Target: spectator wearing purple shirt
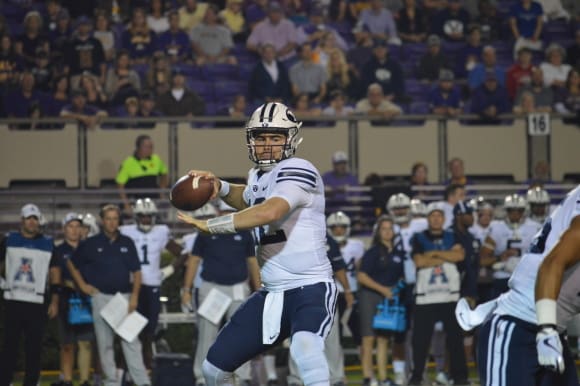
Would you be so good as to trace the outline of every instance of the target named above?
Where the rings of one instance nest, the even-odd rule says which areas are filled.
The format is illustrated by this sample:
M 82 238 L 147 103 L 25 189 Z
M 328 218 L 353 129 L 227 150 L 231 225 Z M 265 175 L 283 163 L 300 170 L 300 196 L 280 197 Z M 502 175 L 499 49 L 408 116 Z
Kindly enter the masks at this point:
M 94 128 L 102 117 L 106 117 L 107 113 L 92 105 L 88 105 L 85 92 L 82 90 L 77 90 L 72 93 L 71 103 L 63 107 L 59 116 L 75 119 L 88 128 Z
M 254 0 L 247 8 L 245 12 L 245 17 L 246 21 L 250 27 L 252 31 L 256 25 L 260 22 L 266 19 L 268 12 L 268 0 Z
M 143 9 L 137 8 L 133 11 L 131 22 L 127 30 L 122 33 L 122 47 L 127 50 L 134 61 L 140 63 L 145 63 L 155 50 L 155 35 L 148 25 L 146 19 L 146 15 Z
M 333 169 L 323 174 L 322 177 L 327 195 L 333 199 L 338 201 L 342 201 L 346 199 L 345 187 L 360 186 L 357 177 L 348 171 L 348 155 L 343 151 L 336 151 L 332 157 L 332 163 Z
M 20 81 L 20 87 L 12 92 L 5 95 L 4 102 L 4 108 L 5 112 L 8 117 L 23 118 L 29 117 L 32 105 L 44 106 L 48 99 L 45 94 L 35 90 L 35 78 L 31 71 L 25 71 L 21 74 Z
M 459 90 L 454 85 L 454 74 L 449 70 L 444 69 L 440 71 L 438 84 L 431 92 L 429 96 L 429 100 L 431 112 L 434 114 L 450 117 L 457 116 L 461 110 L 461 98 Z
M 276 2 L 270 2 L 268 9 L 268 17 L 256 25 L 252 31 L 247 41 L 246 45 L 247 49 L 254 52 L 258 52 L 260 46 L 268 43 L 273 45 L 276 50 L 277 58 L 281 60 L 285 60 L 290 58 L 295 55 L 295 51 L 298 41 L 297 30 L 293 23 L 284 17 L 283 11 L 281 5 Z
M 479 123 L 490 124 L 499 124 L 502 122 L 498 119 L 498 115 L 511 111 L 507 90 L 498 84 L 497 75 L 492 70 L 491 72 L 486 73 L 484 83 L 476 89 L 472 99 L 471 112 L 481 116 Z
M 348 51 L 348 45 L 336 29 L 332 27 L 325 22 L 324 9 L 320 7 L 314 7 L 309 15 L 309 22 L 300 26 L 298 30 L 299 39 L 300 43 L 307 42 L 314 44 L 317 44 L 321 40 L 325 33 L 329 32 L 334 36 L 336 45 L 343 51 Z
M 47 115 L 55 117 L 60 116 L 60 112 L 62 111 L 63 107 L 69 103 L 69 78 L 65 75 L 59 75 L 53 82 L 52 88 L 54 90 L 48 102 Z
M 169 29 L 158 36 L 156 43 L 157 50 L 165 52 L 170 61 L 174 63 L 179 61 L 183 61 L 191 58 L 191 43 L 188 35 L 179 28 L 179 16 L 177 11 L 170 11 L 168 15 L 169 23 Z
M 383 2 L 380 0 L 372 0 L 370 8 L 365 9 L 361 12 L 356 26 L 354 30 L 356 35 L 365 34 L 370 34 L 372 38 L 385 40 L 390 44 L 400 45 L 401 41 L 398 36 L 397 29 L 392 13 L 383 6 Z

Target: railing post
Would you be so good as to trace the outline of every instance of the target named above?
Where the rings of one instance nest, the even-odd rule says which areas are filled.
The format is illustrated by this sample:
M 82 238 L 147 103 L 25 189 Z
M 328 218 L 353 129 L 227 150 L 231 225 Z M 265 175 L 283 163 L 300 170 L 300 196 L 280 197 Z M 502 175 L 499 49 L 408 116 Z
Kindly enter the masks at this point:
M 77 129 L 78 151 L 78 162 L 79 184 L 79 188 L 84 191 L 87 187 L 87 150 L 88 150 L 86 126 L 77 121 Z
M 171 121 L 168 126 L 169 130 L 168 129 L 169 159 L 169 175 L 170 187 L 172 183 L 171 181 L 175 181 L 178 177 L 178 138 L 177 129 L 178 123 L 175 121 Z
M 447 166 L 448 152 L 447 129 L 447 119 L 439 119 L 437 128 L 438 132 L 438 148 L 438 156 L 439 176 L 439 181 L 445 181 L 447 178 Z
M 348 144 L 349 166 L 350 170 L 352 174 L 358 176 L 360 182 L 361 177 L 359 174 L 359 139 L 358 120 L 348 120 Z
M 551 131 L 545 135 L 530 135 L 528 128 L 529 121 L 525 120 L 524 129 L 526 131 L 527 145 L 527 177 L 532 178 L 534 174 L 534 169 L 536 164 L 541 161 L 546 161 L 550 166 L 550 176 L 551 174 L 551 154 L 550 150 L 551 146 L 550 142 L 551 136 Z

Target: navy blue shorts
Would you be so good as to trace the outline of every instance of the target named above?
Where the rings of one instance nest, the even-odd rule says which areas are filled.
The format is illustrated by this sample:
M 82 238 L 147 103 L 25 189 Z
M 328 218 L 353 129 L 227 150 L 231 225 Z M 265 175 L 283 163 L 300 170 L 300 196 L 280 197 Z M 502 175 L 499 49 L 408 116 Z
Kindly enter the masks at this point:
M 220 332 L 215 342 L 210 349 L 207 356 L 208 361 L 223 371 L 232 372 L 244 363 L 257 355 L 270 349 L 298 331 L 307 331 L 326 337 L 332 325 L 335 312 L 337 292 L 334 282 L 322 282 L 285 291 L 280 334 L 277 340 L 271 345 L 262 344 L 262 313 L 267 291 L 256 291 L 234 314 Z
M 478 368 L 481 386 L 547 386 L 551 385 L 568 386 L 578 386 L 578 380 L 575 364 L 570 352 L 566 339 L 562 339 L 566 371 L 561 375 L 540 366 L 537 359 L 536 342 L 537 326 L 513 317 L 495 315 L 481 326 L 478 347 Z
M 138 306 L 137 311 L 149 320 L 142 333 L 152 336 L 154 335 L 157 327 L 159 315 L 161 310 L 160 295 L 160 287 L 142 285 L 140 289 Z

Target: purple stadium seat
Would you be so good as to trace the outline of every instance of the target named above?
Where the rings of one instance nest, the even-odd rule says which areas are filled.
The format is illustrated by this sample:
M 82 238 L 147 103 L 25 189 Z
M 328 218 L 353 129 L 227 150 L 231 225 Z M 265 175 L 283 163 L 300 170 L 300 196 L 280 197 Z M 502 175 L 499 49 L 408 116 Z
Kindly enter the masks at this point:
M 416 115 L 429 114 L 430 112 L 430 106 L 429 102 L 419 101 L 417 102 L 412 102 L 410 105 L 408 110 L 410 114 L 418 114 Z
M 415 101 L 424 101 L 426 98 L 430 89 L 431 85 L 427 83 L 420 81 L 416 79 L 405 79 L 405 86 L 406 94 L 411 97 Z
M 203 98 L 206 103 L 215 101 L 215 94 L 212 82 L 210 82 L 195 80 L 190 77 L 186 77 L 186 86 L 195 92 Z
M 427 48 L 426 44 L 422 43 L 408 43 L 403 46 L 404 50 L 404 58 L 405 62 L 409 63 L 413 63 L 417 64 L 422 56 L 427 52 Z
M 229 101 L 236 95 L 240 94 L 247 95 L 248 90 L 248 86 L 246 81 L 218 81 L 214 83 L 214 88 L 216 101 L 221 102 L 225 100 Z
M 139 76 L 142 81 L 146 78 L 147 70 L 148 72 L 149 67 L 148 63 L 136 63 L 138 64 L 133 64 L 132 69 L 137 72 Z
M 573 38 L 572 30 L 570 26 L 567 22 L 563 21 L 550 21 L 544 25 L 543 34 L 544 40 L 548 42 L 559 42 L 559 41 Z
M 201 68 L 195 65 L 186 63 L 176 63 L 173 65 L 173 69 L 181 72 L 184 76 L 189 77 L 191 77 L 195 79 L 203 79 L 203 72 Z
M 204 66 L 202 70 L 204 75 L 210 80 L 216 81 L 217 80 L 235 80 L 239 79 L 239 67 L 226 64 L 213 64 Z

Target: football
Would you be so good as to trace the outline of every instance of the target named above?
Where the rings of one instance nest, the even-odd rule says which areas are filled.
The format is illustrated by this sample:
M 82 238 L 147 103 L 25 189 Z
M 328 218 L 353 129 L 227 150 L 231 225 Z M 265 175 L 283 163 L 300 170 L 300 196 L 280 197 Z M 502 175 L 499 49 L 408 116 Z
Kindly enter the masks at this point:
M 198 209 L 206 204 L 209 200 L 213 192 L 213 179 L 200 176 L 195 176 L 185 175 L 175 182 L 170 193 L 170 202 L 177 209 L 185 211 L 192 211 Z

